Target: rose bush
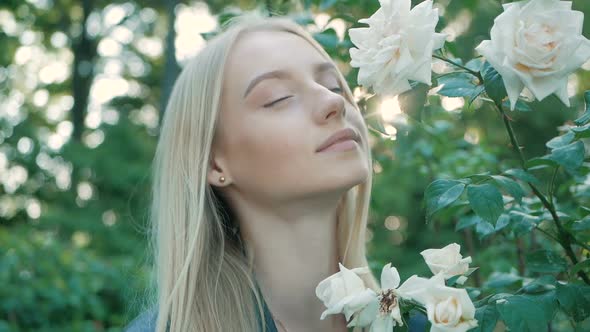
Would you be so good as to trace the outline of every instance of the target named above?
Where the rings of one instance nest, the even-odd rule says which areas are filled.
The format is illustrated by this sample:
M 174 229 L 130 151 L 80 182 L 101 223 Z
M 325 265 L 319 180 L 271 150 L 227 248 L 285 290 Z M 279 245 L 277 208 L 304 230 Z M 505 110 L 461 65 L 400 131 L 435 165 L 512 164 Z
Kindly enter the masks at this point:
M 569 76 L 590 59 L 590 42 L 582 34 L 583 13 L 572 10 L 572 2 L 552 0 L 525 0 L 502 5 L 505 10 L 495 19 L 490 38 L 474 49 L 482 56 L 466 61 L 451 57 L 452 48 L 445 49 L 443 36 L 434 30 L 438 19 L 430 1 L 425 1 L 410 10 L 410 1 L 383 0 L 379 9 L 370 18 L 357 21 L 369 24 L 368 28 L 349 29 L 351 41 L 358 47 L 350 49 L 351 66 L 359 68 L 358 83 L 377 95 L 388 96 L 401 94 L 419 82 L 430 85 L 432 57 L 450 65 L 437 72 L 436 85 L 422 101 L 446 101 L 446 97 L 465 98 L 465 106 L 496 110 L 501 118 L 519 167 L 502 168 L 509 162 L 500 163 L 501 173 L 481 172 L 455 179 L 447 177 L 435 180 L 425 189 L 426 222 L 443 214 L 457 223 L 456 230 L 475 230 L 481 240 L 491 235 L 505 238 L 518 246 L 518 272 L 504 273 L 494 272 L 482 286 L 459 288 L 474 269 L 470 269 L 471 257 L 462 257 L 456 243 L 440 249 L 428 249 L 420 252 L 434 275 L 429 280 L 414 275 L 397 288 L 399 277 L 389 266 L 384 269 L 394 282 L 381 282 L 383 289 L 375 293 L 377 300 L 365 301 L 366 306 L 355 312 L 349 326 L 371 321 L 371 331 L 388 331 L 404 325 L 404 318 L 410 308 L 422 308 L 427 315 L 431 331 L 493 331 L 500 322 L 512 331 L 541 331 L 552 328 L 552 322 L 559 311 L 574 328 L 590 316 L 590 235 L 590 208 L 579 203 L 557 203 L 557 178 L 571 177 L 561 188 L 561 194 L 571 202 L 588 202 L 588 165 L 585 159 L 586 146 L 584 140 L 590 137 L 590 91 L 586 91 L 586 110 L 581 117 L 558 128 L 564 133 L 546 142 L 547 153 L 539 157 L 526 158 L 506 110 L 530 112 L 533 106 L 519 97 L 526 87 L 539 102 L 554 93 L 566 106 L 570 106 Z M 523 251 L 523 236 L 537 232 L 546 238 L 542 246 L 531 235 L 531 252 Z M 434 135 L 445 132 L 429 126 L 421 120 L 411 123 L 426 133 Z M 507 290 L 512 285 L 521 285 L 520 289 Z

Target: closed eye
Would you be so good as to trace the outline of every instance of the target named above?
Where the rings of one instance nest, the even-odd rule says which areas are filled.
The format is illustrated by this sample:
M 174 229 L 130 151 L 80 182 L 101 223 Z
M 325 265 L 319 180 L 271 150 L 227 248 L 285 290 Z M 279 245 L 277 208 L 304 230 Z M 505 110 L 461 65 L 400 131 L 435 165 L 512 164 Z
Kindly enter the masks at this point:
M 288 98 L 293 97 L 291 96 L 287 96 L 280 98 L 268 104 L 263 105 L 264 108 L 268 108 L 273 106 L 275 104 L 279 102 Z M 343 90 L 339 87 L 338 87 L 330 89 L 330 90 L 335 92 L 337 93 L 341 93 L 342 91 Z
M 291 96 L 288 96 L 281 98 L 274 101 L 268 104 L 264 105 L 263 106 L 263 107 L 268 108 L 281 101 L 288 98 L 293 97 Z

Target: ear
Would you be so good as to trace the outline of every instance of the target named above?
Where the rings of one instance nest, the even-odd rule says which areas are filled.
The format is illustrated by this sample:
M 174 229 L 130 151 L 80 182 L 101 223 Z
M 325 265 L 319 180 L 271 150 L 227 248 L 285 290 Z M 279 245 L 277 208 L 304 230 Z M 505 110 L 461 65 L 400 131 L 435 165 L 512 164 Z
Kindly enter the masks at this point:
M 207 180 L 210 185 L 215 186 L 222 187 L 228 185 L 230 182 L 230 177 L 226 167 L 222 166 L 226 164 L 222 158 L 212 151 L 211 154 L 207 175 Z M 222 183 L 219 178 L 223 176 L 226 179 Z

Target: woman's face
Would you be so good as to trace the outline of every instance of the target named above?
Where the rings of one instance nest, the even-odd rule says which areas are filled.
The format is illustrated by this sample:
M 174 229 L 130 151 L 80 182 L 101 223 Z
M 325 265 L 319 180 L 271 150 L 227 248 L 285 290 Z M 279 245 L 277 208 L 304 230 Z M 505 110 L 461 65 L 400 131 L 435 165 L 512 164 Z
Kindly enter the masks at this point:
M 287 32 L 267 31 L 257 31 L 244 34 L 232 48 L 225 71 L 219 124 L 213 146 L 213 164 L 208 176 L 211 184 L 220 185 L 219 176 L 224 175 L 232 186 L 223 189 L 233 190 L 259 200 L 274 202 L 313 197 L 330 194 L 339 196 L 352 187 L 366 180 L 370 172 L 367 157 L 367 141 L 362 114 L 346 99 L 334 67 L 317 65 L 327 62 L 315 48 L 301 37 Z M 315 152 L 319 146 L 332 134 L 346 127 L 354 129 L 363 141 L 352 150 Z M 262 79 L 256 78 L 272 71 L 282 72 Z

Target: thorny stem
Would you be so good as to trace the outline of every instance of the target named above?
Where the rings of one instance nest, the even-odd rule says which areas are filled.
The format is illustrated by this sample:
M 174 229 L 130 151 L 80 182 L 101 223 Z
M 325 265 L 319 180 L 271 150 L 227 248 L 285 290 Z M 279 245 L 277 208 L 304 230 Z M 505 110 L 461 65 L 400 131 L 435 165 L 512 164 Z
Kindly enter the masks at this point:
M 571 246 L 572 238 L 575 242 L 575 238 L 565 230 L 552 203 L 550 203 L 544 195 L 537 189 L 535 185 L 530 182 L 527 182 L 533 192 L 541 201 L 550 213 L 555 223 L 557 230 L 558 242 L 563 248 L 574 265 L 578 263 L 578 260 Z M 518 155 L 523 170 L 527 171 L 526 162 L 515 135 L 511 124 L 503 109 L 501 104 L 497 102 L 494 102 L 496 107 L 501 114 L 505 126 L 511 141 L 512 146 Z M 585 283 L 590 285 L 590 280 L 586 274 L 582 271 L 578 271 L 578 275 Z

